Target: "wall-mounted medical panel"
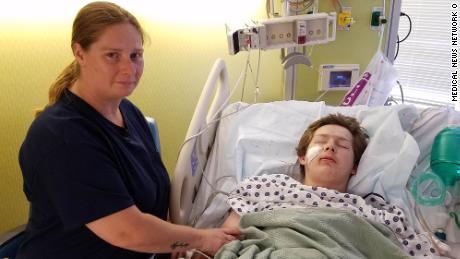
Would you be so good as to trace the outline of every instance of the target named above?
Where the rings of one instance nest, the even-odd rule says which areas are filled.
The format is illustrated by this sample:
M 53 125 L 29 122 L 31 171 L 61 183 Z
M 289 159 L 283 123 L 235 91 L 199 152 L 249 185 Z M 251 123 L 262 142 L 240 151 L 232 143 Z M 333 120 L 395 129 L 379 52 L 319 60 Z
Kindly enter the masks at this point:
M 294 16 L 280 17 L 259 21 L 253 26 L 249 26 L 228 32 L 229 54 L 235 54 L 242 50 L 257 49 L 267 50 L 270 49 L 277 49 L 319 44 L 323 44 L 335 40 L 336 32 L 336 13 L 320 13 L 316 14 L 311 14 Z

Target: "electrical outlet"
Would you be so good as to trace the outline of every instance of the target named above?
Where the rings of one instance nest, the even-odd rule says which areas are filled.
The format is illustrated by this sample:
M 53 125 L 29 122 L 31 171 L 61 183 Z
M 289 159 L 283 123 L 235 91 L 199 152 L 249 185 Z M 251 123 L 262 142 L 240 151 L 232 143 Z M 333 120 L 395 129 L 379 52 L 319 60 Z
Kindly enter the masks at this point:
M 268 37 L 267 42 L 268 40 L 268 44 L 284 44 L 293 42 L 293 40 L 292 36 L 294 33 L 294 27 L 292 22 L 282 22 L 280 23 L 275 23 L 271 24 L 266 28 Z

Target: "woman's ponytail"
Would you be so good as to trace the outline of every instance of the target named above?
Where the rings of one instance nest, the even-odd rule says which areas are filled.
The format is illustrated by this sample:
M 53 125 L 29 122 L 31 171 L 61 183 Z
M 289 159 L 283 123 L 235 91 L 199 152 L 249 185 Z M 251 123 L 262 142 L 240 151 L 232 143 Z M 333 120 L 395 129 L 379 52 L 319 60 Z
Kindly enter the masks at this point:
M 76 80 L 79 74 L 79 65 L 75 60 L 65 68 L 50 87 L 49 90 L 49 100 L 47 105 L 42 109 L 37 110 L 34 117 L 36 117 L 48 107 L 56 103 L 62 96 L 66 88 L 70 87 Z

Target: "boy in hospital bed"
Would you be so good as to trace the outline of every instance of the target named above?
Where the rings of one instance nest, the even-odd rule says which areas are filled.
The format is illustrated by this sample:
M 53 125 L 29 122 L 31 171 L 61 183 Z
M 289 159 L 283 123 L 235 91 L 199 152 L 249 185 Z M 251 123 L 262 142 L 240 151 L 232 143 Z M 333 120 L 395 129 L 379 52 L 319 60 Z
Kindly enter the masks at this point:
M 336 257 L 333 251 L 350 256 L 389 258 L 403 258 L 407 256 L 436 256 L 437 252 L 427 237 L 416 233 L 408 224 L 402 210 L 389 204 L 379 194 L 371 193 L 363 197 L 347 193 L 347 186 L 350 178 L 356 173 L 358 164 L 367 145 L 368 137 L 355 118 L 337 114 L 331 114 L 312 123 L 304 133 L 299 142 L 297 152 L 303 175 L 303 184 L 284 174 L 260 175 L 243 180 L 230 195 L 227 202 L 233 210 L 222 226 L 235 226 L 239 224 L 241 228 L 250 227 L 263 221 L 258 227 L 262 229 L 271 228 L 283 220 L 292 229 L 292 221 L 300 218 L 305 221 L 318 220 L 301 224 L 317 225 L 314 229 L 306 230 L 302 227 L 294 226 L 297 232 L 310 237 L 299 241 L 300 247 L 306 246 L 311 250 L 320 250 L 316 256 Z M 216 257 L 227 258 L 235 249 L 230 243 Z M 283 243 L 278 239 L 280 234 L 290 236 L 291 230 L 285 232 L 275 232 L 273 239 L 278 247 Z M 266 239 L 266 233 L 253 238 L 252 245 L 258 239 Z M 384 238 L 374 236 L 375 229 L 383 234 Z M 297 212 L 293 210 L 304 208 L 301 215 L 295 216 Z M 239 243 L 240 250 L 246 245 L 243 241 L 234 241 Z M 283 212 L 278 208 L 287 208 L 289 212 Z M 284 250 L 289 254 L 297 250 Z M 292 239 L 286 247 L 292 247 Z M 327 224 L 332 228 L 335 223 L 334 229 L 327 229 Z M 320 240 L 327 240 L 325 244 L 321 244 Z M 335 247 L 331 246 L 331 242 L 336 242 Z M 281 221 L 275 217 L 284 217 Z M 290 254 L 289 258 L 298 257 Z M 341 230 L 348 233 L 339 234 Z M 248 239 L 248 232 L 244 232 Z

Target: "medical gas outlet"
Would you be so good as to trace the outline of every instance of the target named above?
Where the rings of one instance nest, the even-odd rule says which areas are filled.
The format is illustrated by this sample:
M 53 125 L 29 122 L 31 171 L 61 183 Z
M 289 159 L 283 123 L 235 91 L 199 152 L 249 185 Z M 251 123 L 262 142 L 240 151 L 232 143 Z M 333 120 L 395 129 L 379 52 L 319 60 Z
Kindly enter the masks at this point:
M 351 7 L 343 7 L 341 12 L 338 15 L 338 20 L 337 18 L 338 26 L 338 30 L 344 30 L 349 31 L 351 27 L 355 22 L 354 18 L 351 15 Z
M 372 10 L 371 14 L 371 18 L 370 29 L 376 31 L 380 30 L 381 26 L 381 25 L 386 23 L 386 20 L 383 14 L 383 8 L 381 7 L 373 7 Z
M 288 48 L 308 45 L 323 44 L 335 40 L 336 30 L 336 13 L 319 13 L 312 14 L 272 18 L 258 22 L 252 26 L 248 26 L 244 28 L 239 28 L 228 32 L 227 36 L 229 47 L 229 52 L 232 56 L 240 51 L 247 51 L 250 49 L 259 49 L 263 50 Z

